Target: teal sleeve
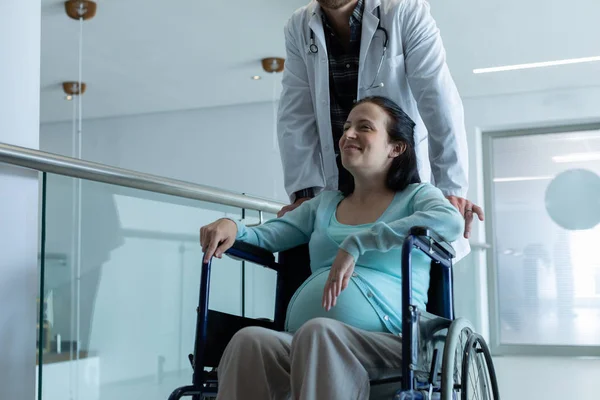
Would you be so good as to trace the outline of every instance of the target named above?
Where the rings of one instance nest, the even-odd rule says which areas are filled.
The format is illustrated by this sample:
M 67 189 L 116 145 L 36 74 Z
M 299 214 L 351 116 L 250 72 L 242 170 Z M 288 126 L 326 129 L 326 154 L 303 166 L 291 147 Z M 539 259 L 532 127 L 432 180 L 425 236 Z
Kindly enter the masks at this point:
M 402 246 L 403 242 L 411 227 L 416 226 L 424 226 L 430 228 L 447 241 L 456 241 L 464 230 L 464 218 L 454 206 L 447 200 L 439 189 L 429 184 L 424 184 L 415 194 L 408 206 L 412 206 L 413 212 L 410 216 L 389 222 L 377 222 L 369 228 L 349 236 L 342 243 L 340 247 L 349 253 L 356 259 L 365 252 L 374 250 L 385 252 Z
M 238 229 L 236 239 L 237 240 L 258 246 L 274 253 L 292 248 L 308 242 L 313 231 L 316 217 L 316 210 L 320 200 L 320 195 L 303 203 L 297 208 L 285 214 L 283 217 L 272 219 L 257 227 L 247 227 L 242 223 L 238 221 L 234 221 Z

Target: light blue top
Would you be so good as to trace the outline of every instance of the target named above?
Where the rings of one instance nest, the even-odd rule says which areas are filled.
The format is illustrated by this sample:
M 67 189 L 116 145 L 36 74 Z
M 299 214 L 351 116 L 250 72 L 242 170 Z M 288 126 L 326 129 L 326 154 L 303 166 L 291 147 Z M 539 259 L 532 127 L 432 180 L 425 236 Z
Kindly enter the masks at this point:
M 294 333 L 304 322 L 317 317 L 329 317 L 365 330 L 401 333 L 401 247 L 410 228 L 414 226 L 428 226 L 448 241 L 455 241 L 464 230 L 464 219 L 455 207 L 451 205 L 439 189 L 428 183 L 410 184 L 404 191 L 397 192 L 392 202 L 384 212 L 374 223 L 353 226 L 340 224 L 336 218 L 336 210 L 343 197 L 339 191 L 325 191 L 282 217 L 268 221 L 261 226 L 248 228 L 237 221 L 238 231 L 236 239 L 256 245 L 275 253 L 309 242 L 312 274 L 295 293 L 288 308 L 286 330 Z M 347 288 L 339 297 L 336 305 L 328 312 L 322 308 L 322 294 L 329 270 L 340 248 L 352 255 L 356 261 L 355 272 Z M 419 252 L 415 252 L 412 259 L 413 271 L 413 302 L 421 309 L 425 308 L 429 283 L 430 258 Z

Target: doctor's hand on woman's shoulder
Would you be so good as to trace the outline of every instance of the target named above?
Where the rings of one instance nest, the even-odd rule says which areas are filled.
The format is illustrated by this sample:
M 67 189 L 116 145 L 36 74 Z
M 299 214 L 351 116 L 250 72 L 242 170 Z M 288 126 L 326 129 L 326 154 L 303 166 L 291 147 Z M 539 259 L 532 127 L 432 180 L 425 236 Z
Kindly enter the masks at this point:
M 301 205 L 302 203 L 311 199 L 310 197 L 303 197 L 305 198 L 300 198 L 298 199 L 293 203 L 289 205 L 285 206 L 277 213 L 277 217 L 279 218 L 285 215 L 286 213 L 291 211 L 295 209 Z
M 213 257 L 221 258 L 224 252 L 228 250 L 234 244 L 237 233 L 237 224 L 230 219 L 224 218 L 216 221 L 208 225 L 204 226 L 200 229 L 200 242 L 204 256 L 203 262 L 206 263 Z

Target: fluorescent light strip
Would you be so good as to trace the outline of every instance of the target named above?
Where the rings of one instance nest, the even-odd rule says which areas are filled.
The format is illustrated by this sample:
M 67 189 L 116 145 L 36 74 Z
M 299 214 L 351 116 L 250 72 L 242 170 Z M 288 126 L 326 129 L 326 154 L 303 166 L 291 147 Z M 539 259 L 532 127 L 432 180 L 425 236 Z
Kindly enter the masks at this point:
M 549 180 L 553 178 L 552 176 L 532 176 L 528 177 L 524 176 L 525 177 L 515 177 L 499 178 L 495 178 L 492 180 L 496 183 L 507 182 L 515 182 L 528 181 L 545 180 Z
M 568 154 L 560 156 L 553 156 L 552 161 L 556 163 L 570 163 L 592 161 L 596 161 L 600 160 L 600 152 L 585 152 L 581 153 L 576 153 Z
M 474 74 L 478 74 L 508 71 L 526 69 L 538 68 L 556 66 L 574 64 L 594 62 L 600 61 L 600 56 L 596 56 L 592 57 L 589 57 L 552 61 L 532 63 L 521 64 L 495 67 L 474 69 L 473 72 Z

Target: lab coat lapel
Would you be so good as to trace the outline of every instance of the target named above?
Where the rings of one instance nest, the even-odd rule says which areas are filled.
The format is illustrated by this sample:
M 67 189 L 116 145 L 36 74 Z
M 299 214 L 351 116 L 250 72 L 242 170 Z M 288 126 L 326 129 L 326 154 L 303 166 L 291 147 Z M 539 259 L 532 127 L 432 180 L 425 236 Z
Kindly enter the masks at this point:
M 309 23 L 309 29 L 311 29 L 314 34 L 315 42 L 318 48 L 319 52 L 323 51 L 327 55 L 327 50 L 325 41 L 324 32 L 322 21 L 321 10 L 317 3 L 314 2 L 312 10 L 312 14 Z M 310 38 L 310 32 L 309 35 Z
M 359 90 L 362 85 L 360 77 L 362 76 L 366 65 L 367 55 L 379 23 L 379 18 L 375 15 L 375 11 L 380 5 L 380 0 L 367 0 L 365 4 L 365 9 L 363 13 L 362 22 L 361 44 L 359 58 Z

